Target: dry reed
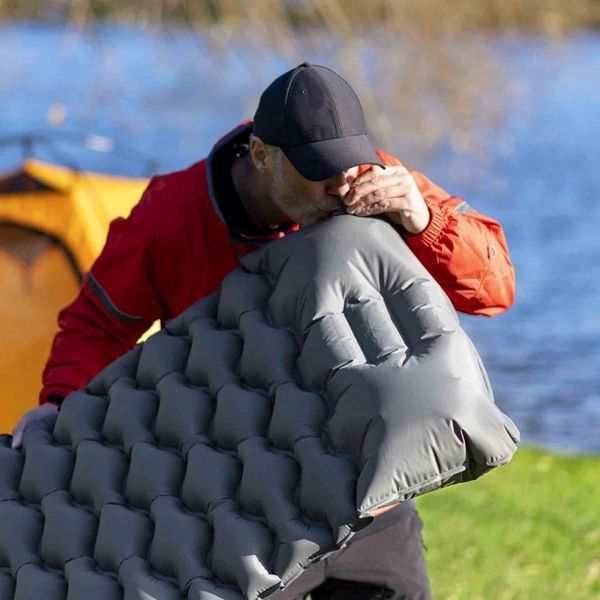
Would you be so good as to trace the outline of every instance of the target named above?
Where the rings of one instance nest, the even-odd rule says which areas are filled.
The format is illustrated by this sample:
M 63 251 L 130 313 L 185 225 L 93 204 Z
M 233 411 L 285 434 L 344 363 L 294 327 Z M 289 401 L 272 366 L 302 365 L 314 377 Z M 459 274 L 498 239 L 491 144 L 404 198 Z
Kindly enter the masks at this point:
M 371 0 L 367 2 L 359 0 L 75 0 L 0 0 L 0 18 L 55 20 L 106 19 L 142 24 L 187 23 L 190 19 L 203 26 L 218 24 L 241 24 L 250 16 L 256 16 L 267 22 L 277 22 L 295 28 L 319 25 L 329 26 L 333 21 L 355 28 L 390 22 L 408 24 L 413 28 L 447 32 L 520 27 L 552 34 L 562 33 L 574 28 L 597 28 L 600 24 L 600 0 L 467 0 Z

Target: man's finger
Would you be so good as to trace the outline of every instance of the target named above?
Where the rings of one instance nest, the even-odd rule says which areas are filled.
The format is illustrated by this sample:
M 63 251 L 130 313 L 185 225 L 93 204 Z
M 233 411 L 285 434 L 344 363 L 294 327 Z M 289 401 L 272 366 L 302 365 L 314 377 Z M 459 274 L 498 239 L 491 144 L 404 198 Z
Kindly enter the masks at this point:
M 39 406 L 26 412 L 17 423 L 13 429 L 13 437 L 11 443 L 11 448 L 17 448 L 21 446 L 24 435 L 24 433 L 32 422 L 45 418 L 57 412 L 58 408 L 54 405 L 50 403 L 46 403 Z
M 350 213 L 359 216 L 368 216 L 388 212 L 390 208 L 388 199 L 383 201 L 364 205 L 360 206 Z
M 390 195 L 389 189 L 399 186 L 407 189 L 414 184 L 408 173 L 395 173 L 383 176 L 376 176 L 369 180 L 362 183 L 357 184 L 353 182 L 351 188 L 344 198 L 344 202 L 347 206 L 351 206 L 367 195 L 373 194 L 379 190 L 385 191 L 386 195 Z
M 372 204 L 384 203 L 388 209 L 399 210 L 407 207 L 408 201 L 407 196 L 411 189 L 411 185 L 407 183 L 403 183 L 386 188 L 382 188 L 375 190 L 368 194 L 358 198 L 346 206 L 346 210 L 351 214 L 361 207 L 365 207 Z
M 13 435 L 11 443 L 11 448 L 15 449 L 20 447 L 22 442 L 23 436 L 23 429 L 19 429 L 15 428 L 14 432 L 13 430 Z
M 372 167 L 364 171 L 355 177 L 354 181 L 360 182 L 368 180 L 375 176 L 389 172 L 395 170 L 396 166 L 389 166 L 385 169 L 377 165 L 373 165 Z
M 345 205 L 349 205 L 354 203 L 362 197 L 380 190 L 387 190 L 388 188 L 402 184 L 404 180 L 400 174 L 391 176 L 373 178 L 372 180 L 357 185 L 353 183 L 349 191 L 344 198 Z
M 366 216 L 383 213 L 392 212 L 398 212 L 409 209 L 408 201 L 406 195 L 402 195 L 371 202 L 367 202 L 361 203 L 352 208 L 348 207 L 346 212 L 359 216 Z
M 388 506 L 371 511 L 371 516 L 376 517 L 377 517 L 393 509 L 399 505 L 399 503 L 395 503 Z
M 398 174 L 401 175 L 408 173 L 407 169 L 403 166 L 399 165 L 389 166 L 385 169 L 375 165 L 373 167 L 356 176 L 351 183 L 354 185 L 359 185 L 378 177 L 385 177 Z

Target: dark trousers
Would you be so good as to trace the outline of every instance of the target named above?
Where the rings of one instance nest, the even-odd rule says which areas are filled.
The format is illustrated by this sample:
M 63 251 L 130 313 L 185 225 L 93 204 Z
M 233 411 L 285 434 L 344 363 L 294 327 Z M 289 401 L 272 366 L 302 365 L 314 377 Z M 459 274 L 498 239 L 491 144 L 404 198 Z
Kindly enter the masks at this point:
M 303 600 L 309 592 L 313 600 L 431 600 L 431 593 L 425 564 L 421 532 L 422 524 L 413 502 L 407 502 L 379 517 L 371 525 L 357 533 L 345 548 L 309 568 L 284 590 L 273 595 L 273 600 Z

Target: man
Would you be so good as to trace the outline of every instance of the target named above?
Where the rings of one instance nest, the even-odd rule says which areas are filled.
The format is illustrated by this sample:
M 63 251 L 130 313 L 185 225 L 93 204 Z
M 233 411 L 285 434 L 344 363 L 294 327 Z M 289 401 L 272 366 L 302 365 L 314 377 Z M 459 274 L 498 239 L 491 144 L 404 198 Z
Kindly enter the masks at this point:
M 511 305 L 514 293 L 514 275 L 501 225 L 469 208 L 461 199 L 451 196 L 419 173 L 407 170 L 397 159 L 373 147 L 368 137 L 361 104 L 348 83 L 330 69 L 305 63 L 277 78 L 262 94 L 253 122 L 243 123 L 219 141 L 207 157 L 186 170 L 154 178 L 129 218 L 113 221 L 104 250 L 87 275 L 78 298 L 59 313 L 59 329 L 43 377 L 40 407 L 26 414 L 15 428 L 13 446 L 20 445 L 24 429 L 31 421 L 56 411 L 62 399 L 131 347 L 155 319 L 167 320 L 218 288 L 224 276 L 239 265 L 237 256 L 250 252 L 260 243 L 281 237 L 298 228 L 324 218 L 343 207 L 355 216 L 380 215 L 391 223 L 446 292 L 457 309 L 468 313 L 494 315 Z M 376 522 L 358 534 L 347 548 L 315 566 L 283 593 L 282 598 L 301 598 L 312 589 L 313 599 L 430 598 L 422 550 L 419 520 L 412 502 L 408 502 L 377 517 Z

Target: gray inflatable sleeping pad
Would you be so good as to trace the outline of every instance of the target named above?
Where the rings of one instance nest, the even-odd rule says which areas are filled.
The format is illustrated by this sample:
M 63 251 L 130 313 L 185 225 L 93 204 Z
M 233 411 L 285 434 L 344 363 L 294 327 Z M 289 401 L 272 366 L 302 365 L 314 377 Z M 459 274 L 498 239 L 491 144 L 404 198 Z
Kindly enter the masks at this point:
M 39 600 L 257 599 L 282 588 L 326 554 L 334 552 L 371 519 L 371 510 L 453 483 L 471 480 L 512 458 L 519 436 L 514 424 L 495 406 L 486 373 L 449 300 L 391 227 L 381 220 L 338 216 L 264 246 L 243 259 L 243 266 L 225 278 L 220 292 L 190 307 L 153 337 L 104 369 L 86 388 L 68 396 L 56 420 L 37 423 L 27 431 L 22 451 L 10 450 L 10 436 L 0 438 L 0 599 Z

